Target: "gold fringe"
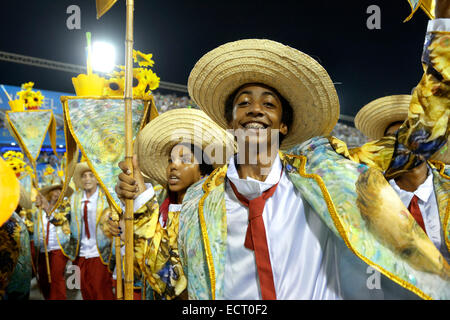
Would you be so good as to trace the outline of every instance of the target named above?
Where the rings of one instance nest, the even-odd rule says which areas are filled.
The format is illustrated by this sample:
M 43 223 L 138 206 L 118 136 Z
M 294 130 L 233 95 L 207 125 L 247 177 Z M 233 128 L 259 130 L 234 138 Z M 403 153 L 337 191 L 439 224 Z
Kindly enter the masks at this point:
M 204 202 L 212 189 L 208 187 L 211 182 L 216 176 L 217 172 L 218 174 L 220 170 L 226 169 L 227 165 L 216 169 L 211 174 L 203 184 L 203 188 L 205 193 L 202 197 L 199 202 L 199 220 L 201 229 L 203 244 L 205 249 L 205 253 L 209 274 L 211 286 L 211 292 L 212 300 L 215 300 L 216 279 L 213 259 L 205 220 L 204 215 Z

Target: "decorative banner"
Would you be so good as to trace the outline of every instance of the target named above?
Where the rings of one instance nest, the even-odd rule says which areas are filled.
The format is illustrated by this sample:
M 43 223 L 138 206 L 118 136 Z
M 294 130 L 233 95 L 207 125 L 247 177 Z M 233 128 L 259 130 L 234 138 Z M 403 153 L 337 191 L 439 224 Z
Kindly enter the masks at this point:
M 52 110 L 29 110 L 20 112 L 7 111 L 6 113 L 7 127 L 11 134 L 19 144 L 22 150 L 26 155 L 32 164 L 33 168 L 35 168 L 35 163 L 40 153 L 41 148 L 47 133 L 49 131 L 50 142 L 54 152 L 56 155 L 56 122 Z
M 77 160 L 78 148 L 86 159 L 87 163 L 104 191 L 109 201 L 115 208 L 117 212 L 122 212 L 119 200 L 115 192 L 115 186 L 117 182 L 117 177 L 121 171 L 117 164 L 125 158 L 125 144 L 124 101 L 123 97 L 62 97 L 64 116 L 64 123 L 66 136 L 67 158 L 66 182 L 70 182 Z M 157 115 L 156 107 L 152 96 L 146 99 L 133 100 L 132 107 L 132 119 L 133 139 L 142 128 L 153 118 Z
M 411 13 L 405 20 L 405 22 L 410 20 L 413 16 L 416 11 L 420 8 L 425 12 L 430 19 L 434 19 L 435 0 L 408 0 L 409 5 L 410 4 L 412 12 Z
M 117 0 L 96 0 L 97 19 L 101 19 L 99 18 L 104 14 L 115 4 Z

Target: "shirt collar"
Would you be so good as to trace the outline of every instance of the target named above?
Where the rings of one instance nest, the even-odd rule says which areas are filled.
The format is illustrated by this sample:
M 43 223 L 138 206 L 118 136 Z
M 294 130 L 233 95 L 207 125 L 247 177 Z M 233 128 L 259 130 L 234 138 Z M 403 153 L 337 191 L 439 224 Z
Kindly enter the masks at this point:
M 394 179 L 389 180 L 390 185 L 397 191 L 406 192 L 410 194 L 411 198 L 415 195 L 422 201 L 426 203 L 429 199 L 429 197 L 433 194 L 434 190 L 432 170 L 428 167 L 428 174 L 426 180 L 413 192 L 409 192 L 401 189 L 396 183 Z
M 434 189 L 433 182 L 433 174 L 432 176 L 431 171 L 429 168 L 428 173 L 428 175 L 426 179 L 417 189 L 414 193 L 418 198 L 424 202 L 427 202 L 429 198 L 432 194 Z
M 82 201 L 83 204 L 86 200 L 90 202 L 91 202 L 95 201 L 98 197 L 99 190 L 99 186 L 97 184 L 97 188 L 95 192 L 91 196 L 88 200 L 86 196 L 86 191 L 83 190 L 83 196 L 81 201 Z
M 273 163 L 269 174 L 266 178 L 265 181 L 261 181 L 248 177 L 244 179 L 239 178 L 236 166 L 234 156 L 230 159 L 227 172 L 227 177 L 235 186 L 240 193 L 245 196 L 251 199 L 255 198 L 259 196 L 264 192 L 279 182 L 281 174 L 282 168 L 282 164 L 278 154 L 277 155 Z

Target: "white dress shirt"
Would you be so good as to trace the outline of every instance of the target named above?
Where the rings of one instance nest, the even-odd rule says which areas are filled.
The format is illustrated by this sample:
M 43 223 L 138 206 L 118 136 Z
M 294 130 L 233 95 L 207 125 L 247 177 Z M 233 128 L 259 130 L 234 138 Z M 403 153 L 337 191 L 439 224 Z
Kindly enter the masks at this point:
M 408 208 L 413 196 L 416 195 L 418 199 L 418 203 L 423 219 L 426 232 L 430 239 L 450 264 L 450 257 L 444 242 L 443 229 L 441 225 L 436 197 L 434 190 L 432 169 L 428 168 L 428 175 L 425 181 L 413 192 L 402 190 L 396 183 L 394 179 L 389 180 L 390 186 L 396 191 L 404 205 Z
M 282 165 L 278 154 L 269 174 L 264 182 L 250 178 L 244 179 L 239 178 L 233 158 L 228 167 L 227 176 L 233 183 L 238 191 L 249 199 L 254 199 L 280 181 L 272 197 L 267 200 L 264 208 L 263 215 L 277 299 L 341 299 L 338 264 L 338 239 L 322 221 L 296 189 L 285 173 L 281 175 Z M 261 299 L 261 295 L 254 252 L 244 247 L 244 242 L 248 224 L 248 208 L 239 202 L 227 180 L 225 199 L 227 222 L 227 243 L 225 273 L 225 299 Z
M 89 198 L 86 197 L 86 191 L 83 192 L 83 197 L 80 204 L 81 216 L 81 221 L 80 228 L 81 236 L 80 251 L 79 256 L 87 258 L 99 257 L 99 253 L 97 247 L 96 235 L 97 205 L 99 190 L 98 185 L 95 193 Z M 84 203 L 87 199 L 89 201 L 87 207 L 90 238 L 88 239 L 85 232 L 84 219 Z
M 47 251 L 49 252 L 55 250 L 60 250 L 60 247 L 57 239 L 56 232 L 56 228 L 51 222 L 49 225 L 49 229 L 47 229 L 48 218 L 46 213 L 42 210 L 42 214 L 43 230 L 45 231 L 45 235 L 46 237 L 48 232 L 48 238 Z M 44 232 L 41 233 L 40 242 L 40 252 L 43 253 L 45 252 L 44 241 Z

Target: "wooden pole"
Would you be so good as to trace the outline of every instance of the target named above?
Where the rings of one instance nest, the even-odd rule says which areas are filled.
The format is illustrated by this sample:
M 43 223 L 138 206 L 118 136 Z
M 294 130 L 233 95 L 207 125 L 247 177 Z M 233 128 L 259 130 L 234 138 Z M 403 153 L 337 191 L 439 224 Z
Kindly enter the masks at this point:
M 123 300 L 123 288 L 122 269 L 121 248 L 120 241 L 120 237 L 114 237 L 115 243 L 115 249 L 116 269 L 116 296 L 117 300 Z
M 133 93 L 132 89 L 133 69 L 133 28 L 134 0 L 126 0 L 126 38 L 125 45 L 126 49 L 125 58 L 125 90 L 124 94 L 125 106 L 125 160 L 127 165 L 131 172 L 131 176 L 134 177 L 133 173 L 132 158 L 133 154 L 132 139 L 132 105 Z M 124 285 L 125 289 L 124 295 L 126 300 L 133 300 L 134 280 L 133 270 L 134 250 L 133 219 L 133 200 L 131 199 L 125 201 L 125 213 L 124 217 L 125 223 L 125 281 Z

